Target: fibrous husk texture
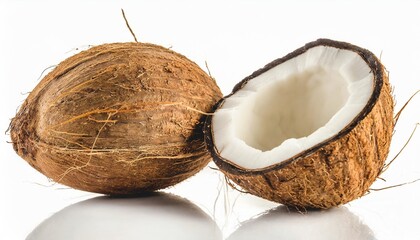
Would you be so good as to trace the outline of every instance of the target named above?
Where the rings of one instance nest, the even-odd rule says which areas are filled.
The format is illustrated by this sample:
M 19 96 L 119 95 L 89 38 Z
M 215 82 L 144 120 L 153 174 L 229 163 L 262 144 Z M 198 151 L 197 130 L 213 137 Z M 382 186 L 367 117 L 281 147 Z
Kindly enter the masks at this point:
M 11 123 L 11 137 L 15 151 L 31 165 L 54 181 L 77 189 L 108 194 L 128 194 L 161 189 L 175 184 L 195 174 L 207 164 L 211 158 L 205 147 L 202 131 L 203 117 L 221 97 L 221 93 L 214 80 L 203 71 L 194 63 L 178 53 L 156 45 L 143 43 L 114 43 L 97 46 L 66 59 L 44 78 L 29 95 Z
M 370 186 L 381 173 L 388 153 L 394 126 L 393 113 L 394 105 L 387 73 L 384 67 L 376 57 L 369 51 L 350 44 L 323 39 L 310 43 L 283 58 L 274 61 L 244 80 L 236 86 L 233 93 L 253 78 L 275 66 L 304 52 L 311 47 L 323 45 L 356 51 L 366 62 L 374 74 L 374 90 L 366 106 L 362 111 L 347 127 L 331 138 L 279 164 L 262 169 L 245 169 L 221 157 L 214 146 L 211 128 L 211 115 L 207 119 L 205 129 L 206 141 L 216 163 L 229 179 L 251 194 L 273 201 L 292 206 L 308 208 L 329 208 L 343 204 L 362 196 L 368 191 Z M 215 110 L 223 105 L 223 99 L 215 106 Z

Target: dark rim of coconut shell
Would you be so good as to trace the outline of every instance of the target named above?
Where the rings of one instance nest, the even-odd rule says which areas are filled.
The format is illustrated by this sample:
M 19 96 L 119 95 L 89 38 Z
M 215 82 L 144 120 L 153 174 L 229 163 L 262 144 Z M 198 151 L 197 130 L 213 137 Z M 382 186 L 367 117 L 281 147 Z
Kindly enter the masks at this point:
M 221 157 L 213 142 L 212 119 L 212 115 L 207 116 L 204 127 L 205 141 L 215 163 L 223 170 L 236 174 L 259 174 L 278 169 L 298 159 L 303 158 L 315 152 L 327 144 L 340 138 L 347 134 L 361 122 L 371 111 L 378 99 L 382 88 L 384 69 L 378 58 L 370 51 L 351 44 L 346 42 L 342 42 L 328 39 L 318 39 L 318 40 L 308 43 L 304 46 L 292 52 L 281 58 L 275 60 L 250 75 L 237 84 L 236 84 L 231 93 L 218 101 L 213 108 L 213 112 L 223 106 L 225 100 L 244 87 L 249 81 L 267 71 L 283 63 L 304 53 L 311 48 L 319 46 L 333 47 L 339 49 L 349 50 L 356 53 L 366 62 L 374 76 L 373 82 L 374 86 L 373 91 L 366 105 L 358 115 L 344 128 L 337 134 L 298 154 L 282 162 L 264 168 L 256 169 L 246 169 L 241 167 L 225 158 Z

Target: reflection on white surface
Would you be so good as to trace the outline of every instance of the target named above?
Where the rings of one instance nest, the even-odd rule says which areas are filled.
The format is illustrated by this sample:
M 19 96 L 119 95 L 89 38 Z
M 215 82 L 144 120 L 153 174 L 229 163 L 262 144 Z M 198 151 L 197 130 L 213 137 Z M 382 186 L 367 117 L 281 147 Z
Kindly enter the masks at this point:
M 77 240 L 90 239 L 88 240 L 97 239 L 105 240 L 114 239 L 122 239 L 126 240 L 133 239 L 189 239 L 194 240 L 198 239 L 221 240 L 222 236 L 221 232 L 214 221 L 199 208 L 187 200 L 171 194 L 163 193 L 155 193 L 147 196 L 132 198 L 121 198 L 99 197 L 80 202 L 69 206 L 58 212 L 40 224 L 31 232 L 27 238 L 29 240 L 41 240 L 58 239 L 62 240 L 73 239 Z
M 376 240 L 375 236 L 369 227 L 361 222 L 359 218 L 344 207 L 337 208 L 324 211 L 309 211 L 304 213 L 288 209 L 284 206 L 280 206 L 254 219 L 249 220 L 245 222 L 233 233 L 228 238 L 228 240 L 263 239 L 266 240 L 277 240 L 281 239 L 290 240 L 355 240 Z

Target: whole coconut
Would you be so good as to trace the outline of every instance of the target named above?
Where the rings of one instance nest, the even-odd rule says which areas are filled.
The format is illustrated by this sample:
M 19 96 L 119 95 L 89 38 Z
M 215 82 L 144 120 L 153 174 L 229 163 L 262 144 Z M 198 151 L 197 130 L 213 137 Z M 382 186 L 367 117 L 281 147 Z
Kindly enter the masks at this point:
M 207 165 L 211 158 L 206 149 L 202 133 L 203 113 L 209 112 L 222 95 L 214 80 L 195 64 L 184 56 L 161 46 L 143 43 L 111 43 L 90 48 L 63 61 L 41 81 L 29 95 L 12 121 L 10 131 L 14 150 L 33 167 L 54 181 L 80 190 L 109 194 L 131 194 L 160 189 L 176 184 L 193 175 Z

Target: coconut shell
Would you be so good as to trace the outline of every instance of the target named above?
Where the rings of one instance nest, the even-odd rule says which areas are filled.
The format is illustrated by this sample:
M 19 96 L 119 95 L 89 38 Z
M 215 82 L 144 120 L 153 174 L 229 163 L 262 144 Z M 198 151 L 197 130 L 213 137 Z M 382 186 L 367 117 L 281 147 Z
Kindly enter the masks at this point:
M 205 146 L 202 130 L 204 120 L 203 113 L 209 112 L 222 95 L 214 80 L 195 64 L 184 56 L 161 46 L 143 43 L 112 43 L 90 48 L 63 61 L 42 80 L 29 95 L 11 122 L 10 134 L 15 151 L 33 167 L 54 181 L 80 190 L 109 194 L 130 194 L 156 190 L 171 186 L 195 174 L 212 159 Z
M 282 58 L 275 60 L 237 84 L 232 93 L 219 101 L 214 107 L 214 111 L 223 106 L 224 101 L 254 78 L 276 66 L 305 52 L 310 48 L 323 45 L 353 51 L 362 57 L 373 73 L 374 77 L 374 89 L 364 109 L 347 126 L 334 136 L 300 153 L 289 159 L 262 169 L 246 169 L 221 156 L 215 146 L 212 130 L 212 116 L 207 117 L 205 128 L 206 143 L 216 164 L 229 179 L 249 193 L 276 202 L 291 206 L 310 208 L 329 208 L 343 204 L 363 196 L 381 173 L 388 153 L 394 127 L 393 112 L 394 103 L 388 78 L 387 72 L 377 57 L 369 51 L 348 43 L 325 39 L 321 39 L 307 44 Z

